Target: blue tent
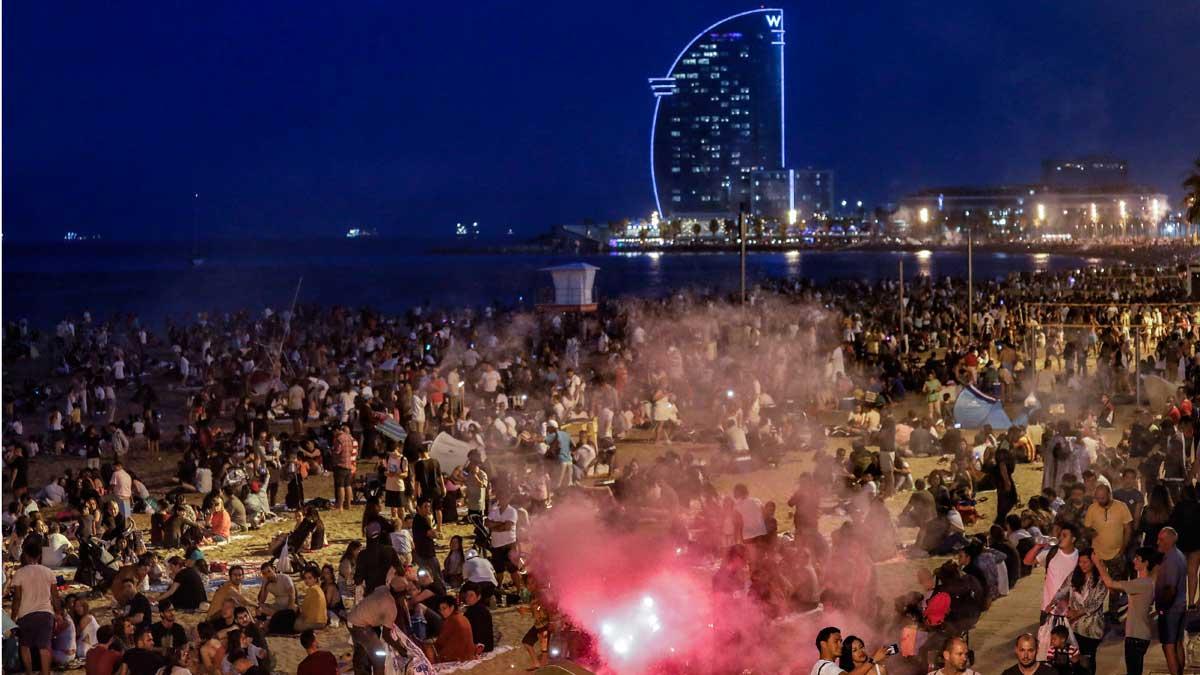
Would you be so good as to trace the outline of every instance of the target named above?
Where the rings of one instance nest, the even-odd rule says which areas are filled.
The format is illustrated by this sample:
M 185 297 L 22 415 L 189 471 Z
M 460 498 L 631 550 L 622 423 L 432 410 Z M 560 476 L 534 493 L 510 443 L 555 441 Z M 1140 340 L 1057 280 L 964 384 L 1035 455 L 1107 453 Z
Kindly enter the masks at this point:
M 1008 429 L 1012 424 L 999 399 L 989 396 L 973 386 L 968 386 L 961 390 L 954 407 L 954 422 L 964 428 L 980 428 L 986 424 L 995 429 Z

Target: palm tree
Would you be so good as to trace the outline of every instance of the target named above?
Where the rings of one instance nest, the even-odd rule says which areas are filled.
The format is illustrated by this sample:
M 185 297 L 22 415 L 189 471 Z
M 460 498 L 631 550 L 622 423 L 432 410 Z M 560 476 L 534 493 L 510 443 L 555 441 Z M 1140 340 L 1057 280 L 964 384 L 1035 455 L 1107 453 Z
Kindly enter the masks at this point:
M 691 230 L 694 238 L 698 238 L 701 234 L 702 230 L 701 224 L 697 221 L 692 224 Z
M 714 218 L 709 221 L 708 225 L 708 229 L 711 235 L 715 237 L 719 233 L 721 228 L 720 221 Z
M 1185 211 L 1184 220 L 1194 226 L 1200 226 L 1200 157 L 1194 163 L 1191 172 L 1183 182 L 1186 192 L 1184 198 Z

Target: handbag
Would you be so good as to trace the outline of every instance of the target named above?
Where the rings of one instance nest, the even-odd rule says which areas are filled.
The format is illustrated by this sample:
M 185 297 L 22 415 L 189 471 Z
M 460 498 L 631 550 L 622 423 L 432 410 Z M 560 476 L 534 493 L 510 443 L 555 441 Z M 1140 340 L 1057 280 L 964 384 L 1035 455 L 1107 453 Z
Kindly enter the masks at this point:
M 1052 614 L 1047 616 L 1045 622 L 1039 627 L 1037 635 L 1038 642 L 1037 653 L 1037 661 L 1045 661 L 1047 656 L 1047 651 L 1050 644 L 1052 631 L 1059 625 L 1066 626 L 1069 633 L 1069 643 L 1077 647 L 1078 645 L 1075 635 L 1066 616 Z

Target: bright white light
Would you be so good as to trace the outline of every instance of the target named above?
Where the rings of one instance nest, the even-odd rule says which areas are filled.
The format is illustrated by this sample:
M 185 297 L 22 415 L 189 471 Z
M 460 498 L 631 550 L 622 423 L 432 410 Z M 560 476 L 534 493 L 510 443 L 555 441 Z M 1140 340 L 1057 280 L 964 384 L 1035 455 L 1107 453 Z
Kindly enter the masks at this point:
M 631 645 L 628 638 L 623 638 L 616 640 L 613 644 L 613 650 L 618 654 L 623 656 L 629 653 Z
M 653 607 L 655 603 L 653 599 L 649 596 L 645 596 L 642 600 L 642 606 L 648 609 Z
M 931 257 L 932 253 L 931 250 L 923 249 L 918 251 L 915 254 L 918 259 L 927 259 Z
M 1118 204 L 1120 217 L 1123 221 L 1127 216 L 1127 208 L 1125 200 L 1119 200 Z
M 610 637 L 613 631 L 613 627 L 608 623 L 603 623 L 601 626 L 601 634 L 606 637 Z
M 863 204 L 864 203 L 860 200 L 858 201 L 856 201 L 856 207 L 858 208 L 862 208 Z
M 1046 217 L 1046 210 L 1044 204 L 1039 203 L 1036 208 L 1037 216 L 1037 220 L 1041 221 L 1045 221 Z
M 926 207 L 922 207 L 919 211 L 919 221 L 923 224 L 927 224 L 929 221 L 929 209 Z
M 788 212 L 788 221 L 789 225 L 793 225 L 797 222 L 798 214 L 796 209 L 790 209 Z
M 728 390 L 727 391 L 727 397 L 731 399 L 735 396 L 734 392 L 732 389 Z

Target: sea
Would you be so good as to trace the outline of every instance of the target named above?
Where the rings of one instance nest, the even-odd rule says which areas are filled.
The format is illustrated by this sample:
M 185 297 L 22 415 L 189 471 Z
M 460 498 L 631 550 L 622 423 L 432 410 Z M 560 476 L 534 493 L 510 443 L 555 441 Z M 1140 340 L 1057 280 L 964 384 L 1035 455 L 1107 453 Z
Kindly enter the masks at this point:
M 426 302 L 438 307 L 480 305 L 497 301 L 504 306 L 531 306 L 552 287 L 546 267 L 582 260 L 598 267 L 594 289 L 600 299 L 626 295 L 659 296 L 684 288 L 735 291 L 739 285 L 739 256 L 735 253 L 616 253 L 595 255 L 505 254 L 430 254 L 397 240 L 363 239 L 314 241 L 206 244 L 203 265 L 193 266 L 190 245 L 83 241 L 42 244 L 4 243 L 2 251 L 2 313 L 5 323 L 24 318 L 36 327 L 49 328 L 64 317 L 90 312 L 97 319 L 130 312 L 154 327 L 168 320 L 193 320 L 198 313 L 287 308 L 295 295 L 302 304 L 370 306 L 392 314 Z M 963 251 L 804 251 L 750 253 L 747 258 L 747 281 L 803 277 L 821 282 L 845 277 L 872 280 L 898 277 L 901 260 L 906 278 L 918 275 L 966 277 L 967 257 Z M 975 252 L 975 279 L 999 278 L 1015 271 L 1063 271 L 1102 263 L 1100 259 L 1062 254 Z

